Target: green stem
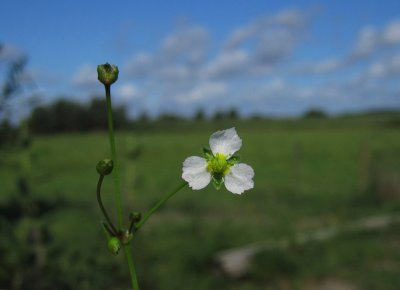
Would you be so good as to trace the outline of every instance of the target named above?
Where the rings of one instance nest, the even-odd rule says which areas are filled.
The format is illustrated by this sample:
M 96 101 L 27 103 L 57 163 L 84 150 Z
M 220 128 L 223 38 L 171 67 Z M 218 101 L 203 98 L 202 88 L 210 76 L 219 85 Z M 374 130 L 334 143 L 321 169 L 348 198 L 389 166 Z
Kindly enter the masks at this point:
M 138 280 L 136 274 L 136 270 L 134 265 L 131 251 L 129 243 L 128 245 L 124 245 L 124 252 L 127 259 L 129 271 L 130 273 L 132 288 L 135 290 L 141 290 L 139 289 Z
M 114 169 L 112 173 L 114 183 L 115 193 L 115 203 L 117 208 L 118 216 L 118 224 L 121 229 L 123 224 L 123 220 L 122 195 L 120 189 L 120 185 L 118 165 L 117 155 L 116 150 L 114 133 L 113 122 L 113 117 L 111 99 L 110 85 L 105 85 L 107 110 L 108 122 L 109 139 L 111 150 L 112 158 L 114 165 Z
M 109 226 L 110 226 L 113 234 L 115 237 L 118 233 L 118 232 L 108 214 L 102 202 L 101 195 L 101 189 L 102 183 L 104 179 L 104 175 L 100 175 L 99 178 L 97 186 L 97 191 L 96 189 L 98 203 L 103 214 L 107 221 Z M 106 227 L 106 228 L 108 231 L 111 229 Z M 103 224 L 106 226 L 108 224 Z
M 112 159 L 114 163 L 113 177 L 115 190 L 115 200 L 118 216 L 119 228 L 122 229 L 123 225 L 123 218 L 122 195 L 120 189 L 120 185 L 118 165 L 117 154 L 116 152 L 115 141 L 113 126 L 113 117 L 111 99 L 110 85 L 105 85 L 106 99 L 107 110 L 108 122 L 109 140 L 111 149 Z M 128 244 L 124 248 L 125 256 L 127 260 L 129 271 L 131 277 L 132 287 L 133 290 L 139 290 L 139 286 L 138 283 L 135 269 L 131 253 Z
M 168 193 L 150 209 L 141 220 L 141 221 L 137 223 L 136 228 L 137 230 L 143 226 L 150 217 L 156 211 L 166 202 L 175 194 L 186 186 L 188 184 L 186 181 L 182 183 L 176 188 L 170 192 Z

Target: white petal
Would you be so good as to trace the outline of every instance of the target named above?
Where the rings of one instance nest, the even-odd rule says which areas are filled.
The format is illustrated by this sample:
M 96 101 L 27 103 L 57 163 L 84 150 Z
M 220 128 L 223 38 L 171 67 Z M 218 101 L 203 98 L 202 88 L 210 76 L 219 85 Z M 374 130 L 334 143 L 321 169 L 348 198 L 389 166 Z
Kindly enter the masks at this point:
M 235 129 L 236 128 L 231 128 L 226 130 L 218 131 L 212 134 L 209 141 L 210 147 L 214 155 L 218 153 L 222 153 L 228 158 L 241 148 L 242 142 Z
M 207 170 L 207 161 L 203 158 L 195 156 L 191 156 L 186 159 L 183 164 L 183 169 L 182 178 L 189 183 L 189 185 L 192 189 L 197 190 L 201 189 L 207 186 L 210 182 L 211 178 L 211 174 Z
M 225 175 L 225 187 L 233 193 L 237 194 L 241 194 L 246 190 L 250 189 L 254 187 L 253 176 L 254 178 L 254 170 L 248 164 L 239 163 L 231 167 L 229 172 Z

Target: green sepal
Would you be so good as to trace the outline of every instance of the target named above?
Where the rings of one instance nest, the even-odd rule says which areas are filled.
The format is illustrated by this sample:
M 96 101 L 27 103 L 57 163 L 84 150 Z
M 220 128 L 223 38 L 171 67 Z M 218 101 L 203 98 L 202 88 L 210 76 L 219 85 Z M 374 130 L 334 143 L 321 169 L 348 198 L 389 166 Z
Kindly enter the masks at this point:
M 234 156 L 230 156 L 232 157 L 228 159 L 227 162 L 229 165 L 233 165 L 239 163 L 240 161 L 240 156 L 238 155 L 232 155 Z
M 211 161 L 214 157 L 212 152 L 209 148 L 203 147 L 202 151 L 203 153 L 204 158 L 209 161 L 210 159 Z
M 222 177 L 220 178 L 215 178 L 213 175 L 212 180 L 213 178 L 213 183 L 214 187 L 218 190 L 220 190 L 221 187 L 224 182 L 223 178 Z

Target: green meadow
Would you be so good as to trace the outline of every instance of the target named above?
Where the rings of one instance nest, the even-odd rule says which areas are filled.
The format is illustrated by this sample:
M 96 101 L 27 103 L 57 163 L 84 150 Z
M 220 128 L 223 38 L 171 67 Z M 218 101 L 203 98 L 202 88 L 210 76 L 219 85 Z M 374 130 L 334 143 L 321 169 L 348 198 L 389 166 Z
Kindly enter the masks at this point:
M 182 161 L 187 157 L 201 154 L 201 148 L 208 145 L 208 138 L 214 131 L 235 126 L 244 143 L 240 152 L 241 160 L 255 169 L 255 188 L 239 196 L 230 193 L 224 188 L 218 191 L 210 185 L 204 190 L 196 191 L 186 188 L 173 197 L 162 209 L 153 216 L 135 238 L 132 247 L 142 290 L 205 289 L 259 290 L 264 289 L 328 289 L 328 285 L 342 285 L 341 289 L 400 289 L 400 227 L 397 222 L 373 228 L 341 232 L 326 239 L 297 243 L 295 239 L 297 235 L 334 227 L 340 228 L 359 220 L 375 216 L 396 217 L 400 209 L 400 136 L 398 115 L 383 117 L 320 119 L 293 121 L 255 120 L 162 124 L 155 128 L 118 132 L 117 143 L 126 218 L 130 211 L 146 211 L 163 195 L 181 182 Z M 108 253 L 95 193 L 98 176 L 95 169 L 97 161 L 110 156 L 107 133 L 95 133 L 34 136 L 30 148 L 6 147 L 0 150 L 1 210 L 12 212 L 6 217 L 1 217 L 0 262 L 0 288 L 14 289 L 129 289 L 129 278 L 122 253 L 116 257 Z M 254 244 L 271 245 L 263 248 L 254 256 L 247 270 L 239 277 L 232 277 L 222 269 L 216 258 L 220 251 Z M 112 178 L 106 177 L 103 192 L 104 201 L 109 211 L 115 213 Z M 21 175 L 29 186 L 28 194 L 21 193 Z M 279 247 L 279 241 L 286 241 L 286 247 Z

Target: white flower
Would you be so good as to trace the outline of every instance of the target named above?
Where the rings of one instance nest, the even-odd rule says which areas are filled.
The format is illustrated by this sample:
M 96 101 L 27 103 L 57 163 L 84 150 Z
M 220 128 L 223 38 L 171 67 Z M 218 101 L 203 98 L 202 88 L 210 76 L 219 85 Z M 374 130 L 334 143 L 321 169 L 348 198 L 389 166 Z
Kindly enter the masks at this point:
M 248 164 L 238 163 L 238 156 L 233 155 L 241 148 L 242 142 L 234 127 L 226 130 L 218 131 L 211 135 L 209 142 L 211 150 L 207 149 L 203 149 L 204 158 L 195 156 L 188 157 L 183 163 L 183 169 L 182 178 L 189 183 L 190 187 L 195 190 L 201 189 L 207 186 L 212 181 L 218 190 L 224 182 L 226 188 L 233 193 L 240 194 L 249 189 L 254 188 L 253 176 L 254 178 L 254 170 Z

